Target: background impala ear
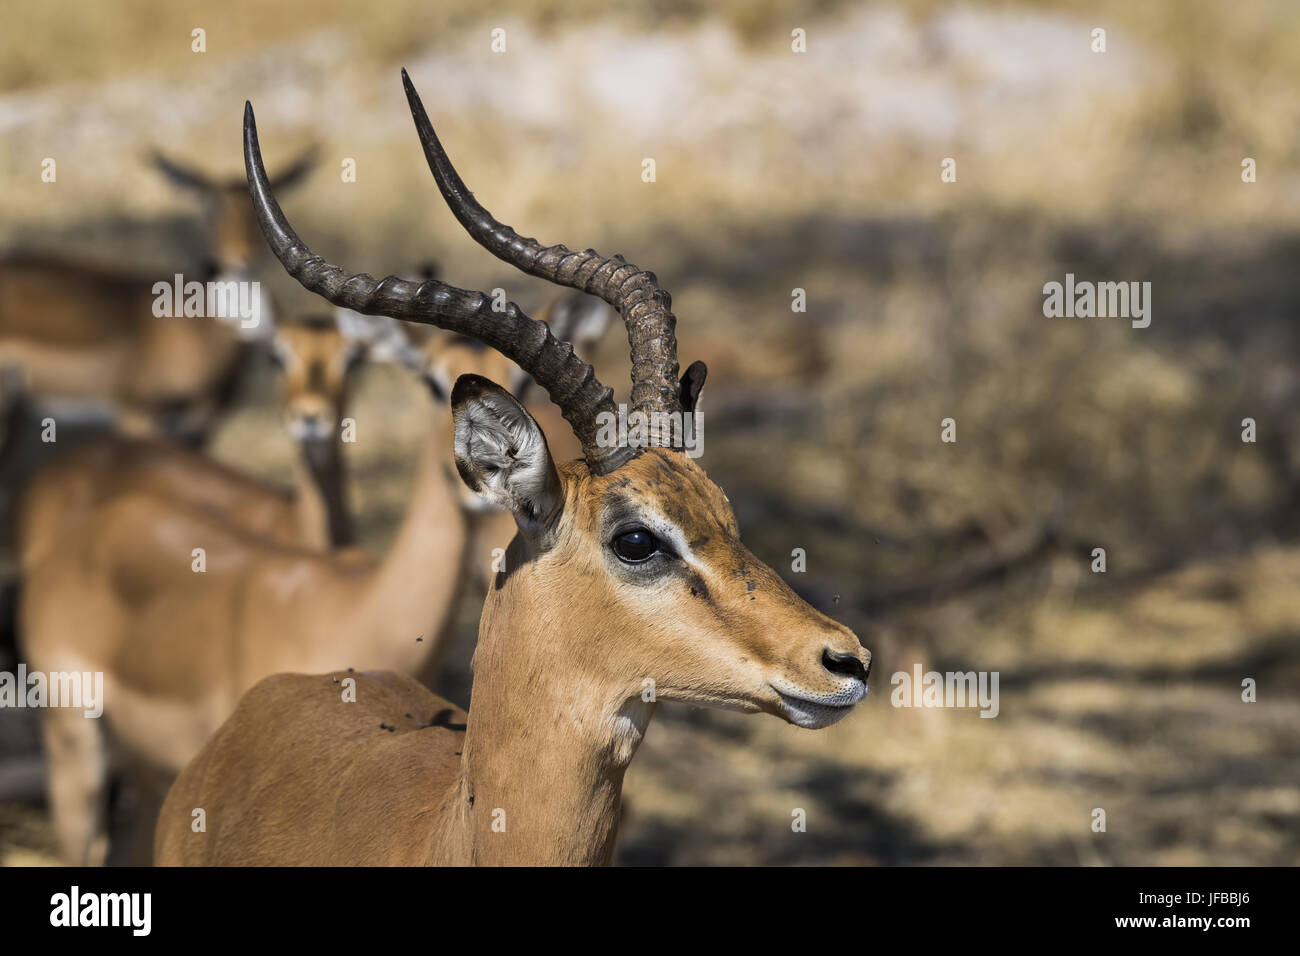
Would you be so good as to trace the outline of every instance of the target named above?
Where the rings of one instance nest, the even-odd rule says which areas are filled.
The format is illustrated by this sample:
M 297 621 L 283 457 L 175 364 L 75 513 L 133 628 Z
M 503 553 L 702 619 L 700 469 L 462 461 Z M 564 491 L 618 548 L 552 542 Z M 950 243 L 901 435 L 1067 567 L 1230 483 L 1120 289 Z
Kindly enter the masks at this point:
M 365 315 L 339 306 L 334 312 L 334 321 L 339 332 L 347 339 L 364 347 L 370 361 L 378 363 L 397 363 L 412 369 L 418 369 L 422 362 L 422 356 L 412 343 L 403 324 L 399 320 L 385 316 Z
M 569 293 L 556 302 L 550 312 L 548 323 L 553 334 L 559 339 L 570 342 L 579 354 L 585 355 L 603 338 L 614 314 L 613 309 L 601 299 L 582 293 Z
M 271 184 L 273 189 L 278 192 L 291 189 L 304 181 L 317 165 L 319 157 L 320 149 L 318 144 L 312 144 L 306 148 L 293 163 L 283 169 L 278 176 L 272 179 Z M 241 178 L 236 183 L 241 188 L 247 190 L 247 179 Z
M 605 335 L 615 311 L 602 300 L 582 292 L 574 292 L 563 296 L 552 303 L 544 317 L 552 333 L 559 340 L 569 342 L 580 357 L 590 358 L 590 353 Z M 509 383 L 510 391 L 521 400 L 528 400 L 536 383 L 526 372 L 519 371 L 512 376 Z
M 149 162 L 174 185 L 180 188 L 187 189 L 202 193 L 212 193 L 217 187 L 202 172 L 171 159 L 155 149 L 149 156 Z
M 522 533 L 535 542 L 544 538 L 554 525 L 563 505 L 563 489 L 541 429 L 524 407 L 505 389 L 480 376 L 469 374 L 460 376 L 452 389 L 451 402 L 454 427 L 454 455 L 457 469 L 469 488 L 497 507 L 511 511 Z
M 681 377 L 679 393 L 681 406 L 684 413 L 689 414 L 697 410 L 700 396 L 707 374 L 707 368 L 704 362 L 697 360 L 690 365 Z

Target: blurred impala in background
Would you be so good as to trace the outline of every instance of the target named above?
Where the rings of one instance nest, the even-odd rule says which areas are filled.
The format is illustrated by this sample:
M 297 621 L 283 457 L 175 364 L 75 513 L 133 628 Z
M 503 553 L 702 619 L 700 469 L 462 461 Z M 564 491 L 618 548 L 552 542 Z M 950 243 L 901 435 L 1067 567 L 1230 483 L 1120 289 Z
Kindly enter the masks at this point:
M 467 241 L 428 177 L 396 79 L 408 67 L 444 142 L 481 202 L 523 234 L 650 263 L 673 297 L 682 356 L 709 363 L 703 468 L 728 494 L 749 548 L 812 606 L 851 627 L 874 652 L 873 693 L 850 718 L 815 734 L 778 722 L 665 703 L 627 778 L 616 863 L 1284 864 L 1300 850 L 1300 140 L 1300 8 L 1286 2 L 755 2 L 675 0 L 620 12 L 594 0 L 354 4 L 340 1 L 68 3 L 7 9 L 0 38 L 0 363 L 6 426 L 0 472 L 8 528 L 23 481 L 94 428 L 185 438 L 249 480 L 303 487 L 272 358 L 285 350 L 212 319 L 157 319 L 208 372 L 148 360 L 141 305 L 123 306 L 122 276 L 148 309 L 152 282 L 241 270 L 261 281 L 278 320 L 323 311 L 237 222 L 247 193 L 196 186 L 243 180 L 239 130 L 245 99 L 255 102 L 269 169 L 298 180 L 279 200 L 314 251 L 357 270 L 417 276 L 431 255 L 460 286 L 496 291 L 539 317 L 555 294 Z M 448 426 L 446 402 L 428 401 L 440 343 L 389 328 L 365 332 L 368 362 L 348 367 L 346 473 L 335 508 L 362 568 L 395 545 L 426 436 Z M 5 706 L 0 709 L 0 862 L 23 866 L 59 858 L 34 712 Z M 464 707 L 482 594 L 500 536 L 475 537 L 433 690 Z M 1149 281 L 1146 323 L 1048 313 L 1046 284 Z M 997 675 L 997 708 L 928 706 L 911 684 L 929 675 Z M 628 354 L 619 331 L 578 346 L 605 383 L 626 391 Z M 115 773 L 126 757 L 111 751 L 106 813 L 125 828 L 145 804 Z M 79 524 L 61 541 L 69 568 L 97 544 Z M 192 383 L 155 403 L 156 369 Z M 26 307 L 38 284 L 31 263 L 45 263 L 47 306 Z M 19 603 L 24 590 L 11 540 L 5 572 Z M 48 416 L 60 424 L 53 449 L 39 437 Z M 91 414 L 65 419 L 69 391 Z M 0 673 L 18 668 L 12 632 Z

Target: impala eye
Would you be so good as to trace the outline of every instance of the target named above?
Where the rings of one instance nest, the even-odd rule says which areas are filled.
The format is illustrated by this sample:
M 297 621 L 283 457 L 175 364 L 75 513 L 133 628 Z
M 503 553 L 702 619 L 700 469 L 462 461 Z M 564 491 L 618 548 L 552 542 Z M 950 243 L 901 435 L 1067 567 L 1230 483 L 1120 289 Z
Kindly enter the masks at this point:
M 637 528 L 618 534 L 612 542 L 612 548 L 619 559 L 627 563 L 637 564 L 646 561 L 656 553 L 662 550 L 658 539 L 650 532 L 643 528 Z

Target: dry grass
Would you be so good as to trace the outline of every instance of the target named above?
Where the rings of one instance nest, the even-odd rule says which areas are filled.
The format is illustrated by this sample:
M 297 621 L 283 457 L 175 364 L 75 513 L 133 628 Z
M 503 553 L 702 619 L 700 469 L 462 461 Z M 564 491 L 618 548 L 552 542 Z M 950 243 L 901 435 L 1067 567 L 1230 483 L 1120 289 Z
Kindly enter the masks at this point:
M 188 211 L 138 164 L 139 149 L 154 142 L 236 172 L 238 107 L 251 96 L 272 161 L 317 138 L 328 156 L 357 156 L 362 179 L 345 189 L 327 169 L 287 206 L 318 249 L 356 269 L 401 270 L 432 254 L 463 284 L 501 285 L 528 307 L 548 294 L 473 248 L 439 204 L 416 149 L 395 72 L 409 64 L 457 161 L 483 202 L 523 230 L 630 255 L 673 289 L 684 359 L 709 361 L 707 468 L 735 502 L 752 550 L 785 573 L 792 547 L 808 550 L 808 574 L 787 576 L 809 600 L 853 625 L 877 654 L 873 695 L 860 713 L 822 734 L 729 714 L 663 707 L 628 778 L 622 859 L 658 863 L 1294 863 L 1300 846 L 1300 597 L 1300 445 L 1296 260 L 1300 258 L 1299 11 L 1289 3 L 906 3 L 895 6 L 670 3 L 614 16 L 598 4 L 390 4 L 355 11 L 329 0 L 308 4 L 227 4 L 196 17 L 173 4 L 136 3 L 130 16 L 87 2 L 60 16 L 59 43 L 81 55 L 52 60 L 41 23 L 11 33 L 0 71 L 0 124 L 8 144 L 0 168 L 9 245 L 98 249 L 111 230 L 117 254 L 166 263 L 156 217 Z M 370 546 L 382 547 L 402 510 L 412 451 L 430 414 L 423 392 L 375 369 L 359 394 L 356 501 Z M 1118 321 L 1043 319 L 1041 285 L 1065 274 L 1154 283 L 1155 319 L 1145 331 Z M 919 661 L 941 670 L 999 670 L 1001 716 L 890 708 L 888 676 Z M 263 389 L 223 428 L 214 453 L 266 474 L 285 476 L 289 454 Z M 962 577 L 1001 543 L 1041 526 L 1048 543 L 1001 573 Z M 49 847 L 38 818 L 0 807 L 9 863 Z M 626 378 L 620 337 L 611 334 L 596 359 L 606 382 Z M 464 700 L 473 613 L 444 688 Z M 32 187 L 33 154 L 61 157 L 57 191 Z M 506 24 L 513 52 L 493 60 L 485 33 Z M 787 53 L 790 24 L 810 29 L 806 59 Z M 210 23 L 206 58 L 188 53 L 188 30 Z M 1107 26 L 1110 53 L 1086 53 L 1088 29 Z M 637 178 L 643 156 L 656 157 L 660 181 L 649 187 Z M 938 442 L 940 418 L 958 419 L 957 445 Z M 943 156 L 958 158 L 958 184 L 939 184 Z M 1239 182 L 1242 156 L 1259 161 L 1259 183 Z M 1089 551 L 1107 548 L 1108 573 L 1089 573 Z M 789 313 L 792 287 L 808 290 L 809 312 Z M 1238 440 L 1245 416 L 1260 422 L 1257 445 Z M 1258 680 L 1259 703 L 1240 702 L 1241 678 Z M 808 810 L 808 833 L 790 832 L 793 808 Z M 1089 831 L 1094 807 L 1107 809 L 1108 833 Z

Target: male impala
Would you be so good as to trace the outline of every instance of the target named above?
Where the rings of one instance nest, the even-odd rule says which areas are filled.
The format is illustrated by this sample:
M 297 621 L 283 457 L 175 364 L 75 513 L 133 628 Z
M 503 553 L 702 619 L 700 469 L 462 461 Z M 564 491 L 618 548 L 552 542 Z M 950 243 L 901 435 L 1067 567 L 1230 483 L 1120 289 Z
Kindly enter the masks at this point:
M 586 460 L 556 464 L 533 417 L 502 388 L 478 376 L 462 377 L 452 393 L 455 462 L 467 486 L 513 513 L 518 526 L 507 571 L 497 576 L 481 617 L 470 715 L 396 674 L 275 675 L 258 684 L 174 784 L 159 819 L 154 858 L 162 864 L 341 864 L 606 863 L 613 853 L 622 780 L 659 699 L 774 714 L 803 727 L 824 727 L 842 718 L 865 695 L 869 656 L 852 632 L 807 605 L 743 546 L 728 500 L 697 465 L 675 449 L 622 447 L 600 439 L 599 422 L 615 412 L 612 395 L 568 346 L 513 306 L 495 313 L 488 296 L 438 283 L 353 275 L 313 254 L 284 219 L 262 170 L 251 106 L 245 106 L 245 155 L 257 212 L 268 240 L 288 271 L 308 289 L 349 308 L 430 323 L 487 341 L 529 372 L 560 407 L 582 445 Z M 523 271 L 600 296 L 619 309 L 627 325 L 633 368 L 632 403 L 642 413 L 693 412 L 705 372 L 698 362 L 678 381 L 671 300 L 652 274 L 623 261 L 521 237 L 480 207 L 451 166 L 405 73 L 407 94 L 429 165 L 449 206 L 478 243 Z
M 266 325 L 244 328 L 242 322 L 154 315 L 154 283 L 173 278 L 50 258 L 11 256 L 0 260 L 0 369 L 20 369 L 26 390 L 50 409 L 115 415 L 122 427 L 134 434 L 165 433 L 190 440 L 201 440 L 230 396 L 247 352 L 246 341 L 263 337 Z M 204 274 L 192 279 L 248 280 L 252 272 L 256 235 L 248 210 L 246 186 L 211 182 L 200 174 L 158 156 L 154 163 L 175 183 L 196 193 L 203 202 L 209 239 Z M 278 182 L 286 187 L 301 179 L 311 166 L 306 157 L 295 163 Z

